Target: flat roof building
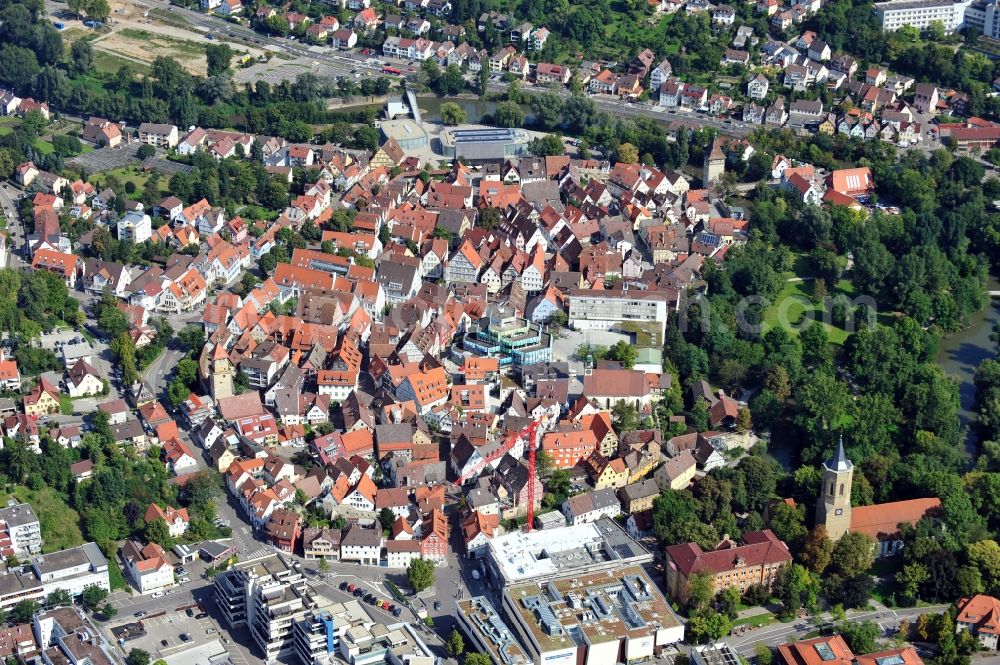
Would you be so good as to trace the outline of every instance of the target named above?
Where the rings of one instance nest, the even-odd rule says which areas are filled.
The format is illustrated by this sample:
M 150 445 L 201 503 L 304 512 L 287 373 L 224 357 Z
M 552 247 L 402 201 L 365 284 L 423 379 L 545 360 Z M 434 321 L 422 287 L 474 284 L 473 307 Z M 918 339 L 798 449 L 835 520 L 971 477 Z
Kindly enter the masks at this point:
M 403 151 L 415 150 L 429 146 L 429 138 L 427 133 L 420 124 L 411 119 L 404 119 L 379 121 L 377 125 L 387 140 L 394 139 Z
M 666 324 L 670 309 L 676 309 L 679 302 L 679 293 L 667 291 L 617 290 L 581 290 L 571 290 L 569 300 L 569 325 L 578 330 L 609 330 L 624 321 L 633 321 L 657 324 L 662 336 L 665 332 Z
M 926 29 L 934 22 L 941 22 L 946 32 L 951 33 L 963 27 L 966 10 L 972 3 L 970 0 L 894 0 L 893 1 L 876 3 L 874 7 L 885 31 L 893 31 L 905 26 L 911 26 L 922 30 Z
M 499 128 L 479 128 L 475 129 L 447 129 L 441 133 L 442 150 L 447 158 L 460 158 L 470 161 L 496 161 L 526 154 L 530 136 L 524 131 L 519 129 Z
M 474 597 L 458 603 L 457 621 L 462 630 L 471 640 L 478 651 L 487 654 L 493 662 L 505 665 L 526 665 L 531 662 L 525 651 L 518 643 L 515 637 L 486 597 Z
M 659 647 L 680 642 L 684 635 L 684 627 L 645 570 L 639 564 L 592 572 L 580 571 L 553 579 L 543 584 L 536 582 L 523 583 L 505 589 L 502 596 L 503 610 L 514 632 L 534 662 L 549 665 L 603 665 L 607 663 L 651 660 Z
M 491 539 L 488 546 L 487 573 L 502 587 L 529 582 L 541 582 L 578 571 L 589 573 L 601 570 L 617 569 L 627 565 L 635 565 L 651 562 L 654 557 L 610 518 L 602 518 L 595 522 L 566 527 L 527 532 L 515 531 Z

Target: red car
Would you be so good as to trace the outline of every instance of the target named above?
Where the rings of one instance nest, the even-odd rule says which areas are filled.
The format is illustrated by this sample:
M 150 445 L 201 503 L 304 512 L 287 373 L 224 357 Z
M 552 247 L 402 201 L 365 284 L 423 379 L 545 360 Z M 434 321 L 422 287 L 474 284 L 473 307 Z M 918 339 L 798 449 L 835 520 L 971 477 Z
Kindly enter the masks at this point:
M 351 585 L 348 585 L 348 592 L 353 594 L 357 587 L 353 584 L 349 584 Z

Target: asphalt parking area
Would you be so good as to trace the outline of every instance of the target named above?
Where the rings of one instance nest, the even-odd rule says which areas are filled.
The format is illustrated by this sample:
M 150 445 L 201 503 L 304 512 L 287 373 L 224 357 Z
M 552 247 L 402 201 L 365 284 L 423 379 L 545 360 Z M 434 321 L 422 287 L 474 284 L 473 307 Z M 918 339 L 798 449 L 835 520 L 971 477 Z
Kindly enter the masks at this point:
M 122 168 L 130 164 L 138 162 L 137 152 L 140 144 L 125 144 L 116 148 L 98 148 L 90 152 L 82 154 L 67 161 L 67 165 L 75 168 L 85 170 L 89 173 L 95 173 Z
M 131 638 L 123 647 L 127 651 L 138 648 L 153 654 L 164 656 L 177 651 L 181 651 L 216 640 L 222 636 L 215 621 L 208 615 L 201 619 L 194 618 L 201 612 L 196 608 L 192 608 L 193 616 L 188 617 L 184 611 L 172 611 L 143 618 L 140 622 L 145 633 Z M 117 638 L 120 626 L 110 629 Z

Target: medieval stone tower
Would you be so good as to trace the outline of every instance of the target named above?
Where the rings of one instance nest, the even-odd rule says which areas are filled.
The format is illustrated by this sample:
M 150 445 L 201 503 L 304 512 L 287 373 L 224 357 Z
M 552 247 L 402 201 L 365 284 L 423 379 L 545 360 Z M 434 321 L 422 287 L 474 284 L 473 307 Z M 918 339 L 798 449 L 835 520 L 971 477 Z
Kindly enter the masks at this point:
M 234 381 L 235 369 L 225 349 L 222 344 L 217 344 L 210 359 L 210 385 L 212 398 L 216 401 L 222 398 L 229 397 L 234 394 Z
M 824 462 L 821 495 L 817 503 L 816 514 L 816 523 L 825 525 L 829 538 L 835 542 L 848 532 L 851 524 L 851 492 L 853 473 L 853 464 L 845 455 L 842 438 L 841 437 L 834 457 Z

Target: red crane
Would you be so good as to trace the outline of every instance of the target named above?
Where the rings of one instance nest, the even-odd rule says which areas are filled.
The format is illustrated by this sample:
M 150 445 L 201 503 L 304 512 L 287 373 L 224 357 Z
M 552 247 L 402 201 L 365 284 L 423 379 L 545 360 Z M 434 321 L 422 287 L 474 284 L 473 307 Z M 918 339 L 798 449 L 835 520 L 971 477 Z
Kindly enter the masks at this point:
M 533 527 L 535 492 L 536 471 L 537 428 L 538 422 L 534 420 L 529 427 L 528 440 L 527 444 L 529 448 L 528 475 L 527 514 L 526 532 L 531 532 Z
M 477 477 L 486 466 L 499 459 L 513 448 L 518 440 L 526 437 L 531 451 L 529 466 L 530 481 L 534 480 L 534 450 L 532 446 L 538 425 L 538 421 L 533 421 L 523 429 L 509 435 L 502 445 L 478 462 L 455 481 L 455 485 L 459 487 L 465 484 L 469 479 Z M 529 491 L 533 496 L 533 481 Z

